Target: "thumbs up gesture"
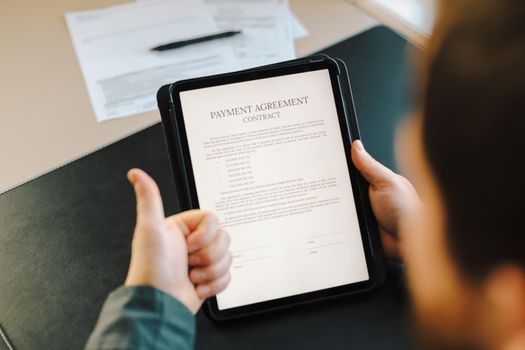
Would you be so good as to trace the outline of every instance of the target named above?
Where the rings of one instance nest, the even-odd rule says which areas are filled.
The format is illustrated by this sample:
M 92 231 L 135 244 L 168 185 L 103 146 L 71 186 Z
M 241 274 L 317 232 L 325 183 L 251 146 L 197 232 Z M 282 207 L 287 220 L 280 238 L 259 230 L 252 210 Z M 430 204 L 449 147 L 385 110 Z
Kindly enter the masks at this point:
M 230 281 L 229 271 L 232 259 L 229 249 L 230 238 L 226 232 L 218 228 L 218 220 L 214 214 L 200 210 L 192 210 L 168 217 L 164 216 L 163 205 L 159 190 L 154 180 L 141 169 L 133 169 L 128 172 L 128 179 L 135 189 L 137 207 L 137 220 L 132 243 L 131 260 L 125 286 L 152 286 L 172 295 L 188 307 L 193 314 L 197 312 L 205 299 L 223 291 Z

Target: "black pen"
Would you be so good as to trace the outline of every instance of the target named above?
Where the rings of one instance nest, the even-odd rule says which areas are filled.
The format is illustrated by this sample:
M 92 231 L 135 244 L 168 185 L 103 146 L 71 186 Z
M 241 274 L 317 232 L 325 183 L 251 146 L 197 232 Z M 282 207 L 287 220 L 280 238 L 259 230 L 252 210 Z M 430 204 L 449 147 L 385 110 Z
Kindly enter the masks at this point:
M 169 43 L 152 48 L 151 51 L 164 51 L 178 48 L 190 45 L 204 42 L 218 39 L 225 38 L 241 34 L 241 31 L 227 31 L 221 33 L 209 35 L 193 39 L 191 39 Z

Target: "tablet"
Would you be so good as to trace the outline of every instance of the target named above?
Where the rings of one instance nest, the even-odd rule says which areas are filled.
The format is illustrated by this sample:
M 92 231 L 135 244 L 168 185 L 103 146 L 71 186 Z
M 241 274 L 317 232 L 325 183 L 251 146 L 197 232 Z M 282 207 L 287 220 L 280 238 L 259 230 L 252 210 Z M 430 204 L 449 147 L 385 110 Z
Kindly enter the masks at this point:
M 377 228 L 368 199 L 368 186 L 353 166 L 350 155 L 351 142 L 359 135 L 346 68 L 342 62 L 325 56 L 317 56 L 244 71 L 182 81 L 162 87 L 157 96 L 181 209 L 200 208 L 215 212 L 222 227 L 230 233 L 233 259 L 230 284 L 223 292 L 206 302 L 207 314 L 218 321 L 312 301 L 368 291 L 380 286 L 384 279 L 384 264 Z

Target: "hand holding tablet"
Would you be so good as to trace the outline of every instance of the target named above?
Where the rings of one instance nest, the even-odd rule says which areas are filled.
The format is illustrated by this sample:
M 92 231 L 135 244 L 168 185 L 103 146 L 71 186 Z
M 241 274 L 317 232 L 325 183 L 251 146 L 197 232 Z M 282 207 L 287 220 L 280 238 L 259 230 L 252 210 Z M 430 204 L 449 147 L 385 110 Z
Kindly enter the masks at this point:
M 351 141 L 359 136 L 346 69 L 342 62 L 323 55 L 245 71 L 178 82 L 159 89 L 158 98 L 168 148 L 182 209 L 200 208 L 217 213 L 221 227 L 230 232 L 233 257 L 230 285 L 216 297 L 209 300 L 207 311 L 212 318 L 220 320 L 345 294 L 368 291 L 380 285 L 384 278 L 383 258 L 376 225 L 367 196 L 367 185 L 352 164 L 350 156 Z

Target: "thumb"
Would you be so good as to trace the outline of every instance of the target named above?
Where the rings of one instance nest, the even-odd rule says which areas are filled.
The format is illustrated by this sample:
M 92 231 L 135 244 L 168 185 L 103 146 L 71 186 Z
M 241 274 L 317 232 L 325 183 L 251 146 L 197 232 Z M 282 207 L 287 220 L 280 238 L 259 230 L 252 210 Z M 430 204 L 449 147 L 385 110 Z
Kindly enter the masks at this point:
M 140 169 L 131 169 L 127 175 L 129 182 L 133 185 L 136 197 L 137 207 L 137 225 L 142 224 L 158 223 L 164 220 L 164 212 L 162 200 L 158 187 L 154 180 L 146 173 Z
M 354 164 L 363 177 L 372 185 L 378 185 L 389 181 L 394 173 L 388 168 L 383 165 L 374 159 L 365 149 L 361 141 L 356 139 L 352 144 L 351 148 L 351 152 L 352 160 Z

